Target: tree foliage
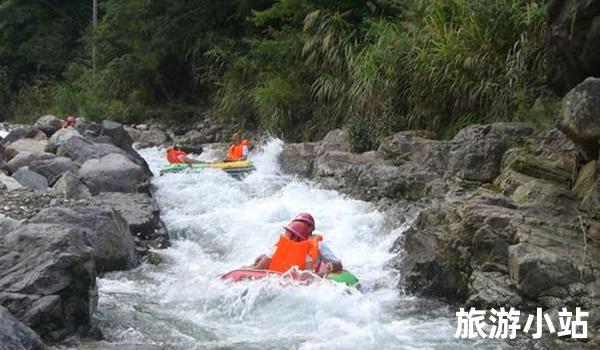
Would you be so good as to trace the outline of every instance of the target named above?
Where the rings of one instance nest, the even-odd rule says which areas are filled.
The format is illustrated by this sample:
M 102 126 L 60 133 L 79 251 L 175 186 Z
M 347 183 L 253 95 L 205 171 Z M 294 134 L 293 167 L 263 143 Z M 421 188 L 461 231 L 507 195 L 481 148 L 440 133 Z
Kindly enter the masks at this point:
M 93 118 L 107 117 L 131 122 L 150 117 L 160 117 L 179 122 L 203 116 L 215 117 L 244 126 L 262 128 L 292 140 L 319 138 L 332 128 L 347 126 L 356 150 L 371 149 L 384 136 L 401 129 L 428 129 L 444 138 L 469 123 L 524 119 L 535 100 L 545 95 L 543 40 L 544 0 L 217 0 L 101 0 L 99 24 L 95 30 L 90 27 L 91 5 L 76 1 L 30 0 L 0 0 L 0 111 L 20 118 L 43 108 L 59 113 L 75 113 Z M 97 69 L 92 72 L 91 57 L 93 45 L 97 53 Z

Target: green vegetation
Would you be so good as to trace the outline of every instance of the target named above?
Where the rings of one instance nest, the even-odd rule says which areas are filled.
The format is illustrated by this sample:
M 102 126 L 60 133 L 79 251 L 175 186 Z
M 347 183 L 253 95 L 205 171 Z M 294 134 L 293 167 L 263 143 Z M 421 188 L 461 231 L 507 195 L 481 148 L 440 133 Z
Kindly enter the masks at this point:
M 102 0 L 97 29 L 91 28 L 91 4 L 73 1 L 0 0 L 0 114 L 22 121 L 48 111 L 62 115 L 73 113 L 93 119 L 110 118 L 126 122 L 135 122 L 150 118 L 162 118 L 178 123 L 194 118 L 214 117 L 246 127 L 258 127 L 291 140 L 308 140 L 321 137 L 332 128 L 347 126 L 356 152 L 373 148 L 381 137 L 401 129 L 426 129 L 441 137 L 450 137 L 459 129 L 469 124 L 513 120 L 531 120 L 542 124 L 545 107 L 533 108 L 534 103 L 544 106 L 548 98 L 544 78 L 543 31 L 545 0 L 270 0 L 187 1 L 183 0 Z M 96 48 L 97 69 L 92 69 L 92 46 Z

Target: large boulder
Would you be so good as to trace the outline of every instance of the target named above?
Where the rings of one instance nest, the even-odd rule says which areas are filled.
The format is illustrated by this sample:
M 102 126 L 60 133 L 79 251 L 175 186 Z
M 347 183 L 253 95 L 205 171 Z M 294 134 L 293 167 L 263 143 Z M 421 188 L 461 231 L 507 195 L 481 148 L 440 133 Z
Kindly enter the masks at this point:
M 89 120 L 83 117 L 77 117 L 75 125 L 75 129 L 80 132 L 82 136 L 89 137 L 95 137 L 100 135 L 102 128 L 99 124 Z
M 165 248 L 169 246 L 169 239 L 167 231 L 160 217 L 160 211 L 157 204 L 150 195 L 143 193 L 103 192 L 93 197 L 95 202 L 110 206 L 120 213 L 128 224 L 132 234 L 146 242 L 149 247 L 154 248 Z M 141 246 L 141 241 L 137 243 Z
M 43 176 L 35 172 L 30 170 L 26 167 L 21 168 L 12 175 L 12 177 L 25 187 L 30 188 L 34 190 L 43 190 L 48 188 L 48 180 Z
M 593 76 L 600 77 L 600 49 L 597 44 L 600 40 L 600 2 L 592 0 L 550 0 L 548 7 L 546 38 L 547 78 L 548 84 L 559 96 L 563 96 L 572 88 L 588 77 Z
M 57 131 L 51 136 L 49 140 L 48 149 L 52 152 L 56 152 L 57 149 L 62 146 L 71 138 L 77 136 L 82 136 L 75 128 L 65 128 Z
M 81 206 L 70 209 L 59 207 L 44 209 L 31 219 L 31 223 L 62 225 L 79 229 L 94 250 L 97 273 L 127 269 L 135 266 L 137 262 L 133 237 L 127 223 L 119 213 L 109 206 L 101 205 L 99 206 Z
M 525 243 L 521 243 L 509 247 L 509 270 L 511 279 L 520 291 L 525 295 L 532 298 L 536 297 L 543 291 L 552 287 L 563 287 L 579 281 L 579 274 L 577 269 L 571 261 L 561 257 L 545 249 Z
M 55 133 L 55 132 L 61 128 L 62 124 L 61 120 L 55 116 L 51 115 L 44 115 L 39 118 L 34 125 L 43 132 L 49 137 Z
M 140 191 L 140 186 L 144 186 L 147 180 L 143 169 L 124 155 L 116 153 L 110 153 L 98 159 L 91 159 L 83 163 L 79 172 L 79 176 L 82 182 L 86 184 L 92 194 L 96 194 L 100 192 L 127 192 L 132 193 Z
M 24 152 L 35 154 L 44 154 L 49 141 L 45 140 L 46 139 L 39 140 L 28 138 L 24 139 L 20 139 L 5 146 L 4 153 L 4 157 L 8 162 L 18 154 Z
M 71 159 L 64 157 L 55 157 L 57 158 L 42 160 L 38 160 L 34 161 L 29 164 L 29 169 L 39 174 L 43 175 L 47 179 L 50 186 L 54 185 L 61 175 L 67 171 L 72 167 L 73 163 Z
M 310 177 L 313 169 L 313 163 L 317 153 L 317 143 L 297 143 L 293 144 L 284 144 L 282 151 L 280 154 L 280 163 L 282 171 L 289 174 L 297 175 L 303 177 Z
M 56 157 L 51 153 L 38 153 L 24 152 L 20 152 L 7 163 L 6 166 L 10 173 L 16 172 L 19 168 L 30 165 L 32 162 L 39 161 L 48 160 Z
M 85 330 L 90 326 L 92 314 L 96 308 L 97 296 L 95 280 L 96 274 L 94 252 L 85 238 L 82 228 L 60 224 L 25 223 L 6 234 L 0 235 L 0 304 L 9 309 L 11 313 L 38 333 L 42 338 L 55 341 Z
M 101 131 L 101 135 L 108 136 L 113 144 L 119 147 L 123 148 L 130 147 L 133 142 L 129 134 L 125 129 L 122 124 L 113 121 L 107 120 L 103 120 L 101 124 L 102 129 Z
M 600 135 L 600 78 L 588 78 L 574 88 L 564 97 L 562 107 L 562 119 L 559 126 L 562 131 L 576 144 L 580 146 L 583 153 L 587 160 L 593 160 L 597 158 L 598 154 Z
M 321 153 L 327 151 L 351 152 L 351 145 L 349 141 L 348 131 L 344 129 L 336 129 L 327 133 L 323 140 L 319 143 L 319 147 L 318 151 Z
M 43 350 L 47 348 L 36 333 L 31 329 L 12 316 L 9 311 L 2 307 L 0 307 L 0 350 Z
M 111 154 L 118 154 L 123 155 L 142 168 L 146 180 L 153 175 L 152 174 L 147 163 L 136 151 L 131 148 L 123 149 L 109 143 L 98 143 L 87 140 L 81 137 L 72 137 L 58 150 L 57 155 L 69 157 L 80 164 L 83 164 L 92 159 L 98 159 Z

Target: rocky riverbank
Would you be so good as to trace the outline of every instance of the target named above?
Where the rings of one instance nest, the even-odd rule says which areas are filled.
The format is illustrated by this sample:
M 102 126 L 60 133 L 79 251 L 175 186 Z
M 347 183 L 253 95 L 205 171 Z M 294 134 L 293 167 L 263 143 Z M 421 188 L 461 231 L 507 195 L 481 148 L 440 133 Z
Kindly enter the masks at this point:
M 38 337 L 47 342 L 56 342 L 75 335 L 102 336 L 94 330 L 93 317 L 97 302 L 96 277 L 105 272 L 127 269 L 137 266 L 142 259 L 154 260 L 150 249 L 169 247 L 169 236 L 160 218 L 158 207 L 153 197 L 150 182 L 152 175 L 147 164 L 132 147 L 133 140 L 124 126 L 110 121 L 96 123 L 79 118 L 74 128 L 60 129 L 61 121 L 54 116 L 42 116 L 34 126 L 14 126 L 0 142 L 0 303 L 4 308 L 0 309 L 0 340 L 11 349 L 43 349 L 44 345 Z
M 282 170 L 316 180 L 324 186 L 366 200 L 376 202 L 390 210 L 404 210 L 410 206 L 423 208 L 404 236 L 398 240 L 393 249 L 399 253 L 392 264 L 401 274 L 400 289 L 411 294 L 439 298 L 460 305 L 488 310 L 501 307 L 514 307 L 529 313 L 540 307 L 553 316 L 562 308 L 580 307 L 589 312 L 588 326 L 590 338 L 585 346 L 590 349 L 600 345 L 600 228 L 598 158 L 600 134 L 600 79 L 589 78 L 575 88 L 564 98 L 559 130 L 555 129 L 539 134 L 526 124 L 510 123 L 470 126 L 461 131 L 451 140 L 434 140 L 419 132 L 400 132 L 384 140 L 378 150 L 361 154 L 351 154 L 345 131 L 331 131 L 323 141 L 311 143 L 286 144 L 281 156 Z M 550 338 L 548 348 L 563 344 L 558 339 Z

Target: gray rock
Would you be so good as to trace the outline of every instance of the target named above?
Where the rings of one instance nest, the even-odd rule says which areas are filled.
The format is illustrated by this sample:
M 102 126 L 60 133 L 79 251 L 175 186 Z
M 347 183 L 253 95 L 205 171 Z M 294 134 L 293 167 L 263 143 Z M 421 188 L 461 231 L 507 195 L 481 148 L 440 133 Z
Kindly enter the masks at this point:
M 90 326 L 92 314 L 96 306 L 95 264 L 93 250 L 89 246 L 81 228 L 69 227 L 59 224 L 24 223 L 6 235 L 0 237 L 0 291 L 2 295 L 2 304 L 8 307 L 11 312 L 22 320 L 52 320 L 41 324 L 28 324 L 43 338 L 54 342 Z M 25 309 L 19 309 L 15 306 L 24 304 L 15 302 L 11 295 L 21 299 L 23 295 L 31 295 L 35 300 L 49 296 L 54 298 L 43 300 L 40 304 L 33 303 L 25 305 Z
M 522 297 L 511 287 L 510 282 L 506 274 L 498 272 L 485 272 L 480 270 L 472 272 L 469 283 L 469 296 L 466 302 L 466 306 L 482 309 L 487 309 L 504 307 L 507 309 L 516 305 L 521 305 L 523 301 Z
M 571 261 L 561 257 L 545 249 L 525 243 L 521 243 L 509 247 L 509 270 L 511 279 L 520 291 L 525 295 L 532 298 L 538 296 L 543 291 L 551 287 L 566 286 L 579 280 L 579 274 L 577 269 Z
M 91 159 L 85 162 L 79 171 L 79 176 L 82 182 L 87 185 L 93 195 L 101 192 L 127 192 L 131 193 L 139 191 L 139 186 L 144 184 L 147 180 L 144 173 L 143 169 L 128 158 L 121 154 L 114 153 L 103 156 L 99 159 Z
M 131 148 L 124 150 L 112 144 L 106 143 L 95 143 L 80 137 L 72 137 L 58 150 L 57 155 L 62 156 L 66 156 L 79 163 L 82 164 L 92 159 L 98 159 L 110 154 L 117 154 L 124 155 L 143 169 L 145 180 L 147 181 L 152 175 L 147 163 L 145 161 L 136 151 Z
M 125 131 L 128 133 L 130 138 L 131 138 L 132 142 L 138 142 L 140 141 L 142 132 L 139 130 L 128 126 L 124 126 Z
M 351 152 L 351 145 L 349 141 L 348 131 L 344 129 L 334 129 L 336 130 L 329 131 L 323 139 L 319 144 L 318 151 L 320 153 L 327 151 Z
M 64 194 L 65 198 L 70 199 L 86 199 L 91 197 L 90 191 L 86 185 L 81 182 L 78 176 L 79 167 L 73 167 L 64 173 L 55 183 L 53 187 L 56 191 Z
M 96 266 L 98 273 L 131 268 L 137 264 L 133 237 L 126 222 L 120 214 L 109 206 L 82 206 L 71 209 L 57 207 L 44 209 L 31 219 L 29 222 L 43 224 L 53 224 L 80 229 L 94 250 Z
M 165 248 L 169 246 L 169 239 L 167 231 L 163 223 L 160 218 L 160 211 L 156 203 L 152 197 L 144 193 L 138 193 L 102 192 L 93 198 L 95 202 L 110 206 L 120 213 L 128 224 L 132 234 L 148 242 L 151 248 Z
M 562 105 L 562 119 L 559 126 L 562 131 L 576 144 L 582 148 L 583 153 L 587 160 L 597 160 L 600 136 L 600 78 L 588 78 L 574 88 L 564 97 Z
M 11 231 L 17 228 L 18 226 L 21 222 L 17 220 L 15 220 L 2 214 L 0 214 L 0 237 L 5 235 L 9 233 Z
M 109 137 L 112 143 L 122 148 L 130 147 L 133 141 L 129 135 L 125 130 L 122 124 L 118 123 L 108 120 L 103 120 L 101 124 L 102 129 L 101 134 Z
M 145 147 L 149 147 L 163 145 L 167 144 L 171 139 L 167 133 L 160 129 L 152 125 L 149 130 L 143 130 L 139 140 L 140 144 L 144 145 Z
M 33 330 L 26 326 L 15 318 L 4 308 L 0 306 L 0 350 L 42 350 L 47 349 L 39 337 Z
M 43 176 L 25 167 L 21 168 L 11 176 L 16 180 L 22 185 L 29 188 L 36 190 L 43 190 L 48 188 L 48 180 Z
M 4 158 L 9 161 L 13 158 L 18 154 L 24 152 L 35 154 L 44 154 L 48 144 L 48 140 L 39 140 L 28 138 L 26 139 L 20 139 L 11 143 L 5 147 L 4 152 Z
M 75 125 L 75 129 L 80 132 L 80 134 L 86 137 L 92 137 L 99 136 L 101 132 L 102 128 L 100 124 L 90 121 L 83 117 L 77 117 Z
M 317 153 L 317 143 L 298 143 L 294 144 L 284 144 L 283 149 L 280 155 L 280 164 L 283 172 L 304 177 L 310 177 L 313 170 L 313 163 Z
M 20 152 L 14 157 L 6 164 L 7 169 L 12 173 L 16 172 L 19 168 L 24 167 L 29 165 L 33 162 L 41 160 L 47 160 L 57 157 L 51 153 L 40 153 Z
M 47 138 L 43 132 L 37 128 L 33 126 L 22 126 L 24 127 L 19 127 L 11 129 L 11 130 L 0 142 L 0 146 L 6 146 L 18 140 L 25 138 L 29 138 L 38 140 L 42 140 Z
M 39 118 L 34 125 L 39 129 L 45 133 L 48 137 L 52 136 L 56 131 L 60 129 L 62 125 L 62 121 L 58 118 L 52 115 L 44 115 Z
M 600 28 L 598 24 L 600 16 L 600 4 L 596 1 L 560 0 L 551 0 L 548 5 L 547 26 L 545 31 L 546 36 L 547 78 L 548 84 L 559 96 L 563 96 L 572 88 L 588 77 L 593 76 L 600 77 L 600 50 L 597 44 L 600 40 Z
M 51 136 L 49 140 L 48 149 L 52 152 L 56 152 L 57 149 L 62 146 L 71 138 L 77 136 L 82 136 L 75 128 L 64 128 L 57 131 Z
M 47 178 L 50 186 L 54 185 L 58 179 L 62 176 L 62 174 L 69 170 L 73 164 L 70 158 L 63 157 L 57 157 L 53 159 L 43 160 L 38 160 L 34 161 L 29 164 L 29 169 L 37 173 L 42 175 Z
M 17 180 L 2 173 L 0 173 L 0 187 L 2 187 L 7 190 L 10 191 L 18 189 L 23 188 L 23 184 L 22 186 Z

